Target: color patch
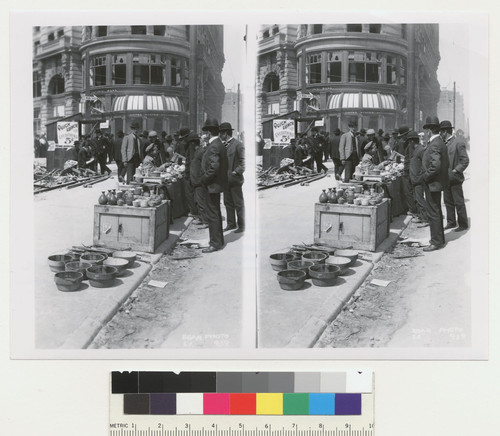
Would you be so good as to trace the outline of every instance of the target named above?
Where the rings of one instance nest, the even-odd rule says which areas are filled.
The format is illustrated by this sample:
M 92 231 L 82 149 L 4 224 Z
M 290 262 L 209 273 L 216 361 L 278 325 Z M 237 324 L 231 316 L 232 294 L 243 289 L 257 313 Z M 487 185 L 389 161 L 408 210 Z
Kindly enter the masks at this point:
M 321 376 L 320 388 L 321 392 L 326 393 L 346 393 L 346 372 L 336 372 L 338 373 L 332 372 L 334 373 L 322 373 Z
M 256 393 L 256 415 L 283 415 L 283 394 L 279 393 Z
M 216 387 L 216 382 L 217 376 L 215 372 L 194 372 L 190 374 L 190 392 L 205 393 L 213 393 L 217 392 Z
M 223 393 L 242 393 L 242 373 L 234 372 L 223 372 L 221 373 L 217 373 L 216 380 L 216 392 Z
M 294 373 L 290 372 L 269 372 L 268 375 L 268 388 L 266 392 L 273 393 L 294 393 Z
M 294 381 L 294 389 L 295 393 L 320 393 L 320 373 L 296 373 Z
M 335 395 L 335 409 L 336 415 L 361 415 L 361 394 L 346 393 L 344 394 L 339 394 Z
M 190 392 L 191 388 L 191 373 L 185 372 L 178 374 L 171 372 L 139 372 L 139 393 L 167 393 Z
M 230 394 L 220 393 L 208 393 L 203 395 L 203 414 L 208 415 L 230 415 Z
M 263 393 L 268 392 L 268 372 L 260 372 L 256 373 L 242 373 L 242 393 Z
M 335 404 L 336 406 L 335 400 L 336 394 L 317 393 L 309 394 L 309 415 L 335 415 L 336 413 Z
M 114 371 L 111 377 L 112 393 L 122 394 L 120 393 L 139 393 L 138 386 L 138 372 L 122 372 Z
M 204 411 L 204 406 L 203 408 L 204 401 L 204 397 L 203 393 L 177 393 L 176 412 L 179 415 L 191 415 L 189 414 L 198 415 L 203 415 Z
M 373 373 L 370 371 L 350 371 L 346 373 L 346 393 L 371 393 L 373 390 Z
M 148 415 L 150 412 L 150 399 L 149 394 L 124 394 L 124 414 L 142 415 L 144 414 Z
M 150 394 L 150 415 L 176 415 L 176 394 L 172 393 L 161 393 L 159 394 Z
M 230 396 L 230 415 L 256 415 L 256 393 L 232 393 Z
M 309 394 L 305 393 L 283 393 L 283 415 L 309 415 Z

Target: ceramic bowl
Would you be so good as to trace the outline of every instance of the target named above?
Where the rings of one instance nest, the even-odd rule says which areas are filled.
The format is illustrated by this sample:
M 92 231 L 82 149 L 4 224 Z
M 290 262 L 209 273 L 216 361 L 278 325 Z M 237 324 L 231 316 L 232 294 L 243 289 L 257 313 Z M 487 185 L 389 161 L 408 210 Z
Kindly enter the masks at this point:
M 280 287 L 284 290 L 299 290 L 304 284 L 306 276 L 306 272 L 299 270 L 288 269 L 290 270 L 285 270 L 278 272 L 277 277 L 278 283 L 279 281 Z
M 322 252 L 314 252 L 310 251 L 312 252 L 307 252 L 302 255 L 302 259 L 306 261 L 311 261 L 315 263 L 316 264 L 324 264 L 325 260 L 330 256 L 326 253 Z
M 94 253 L 84 253 L 80 258 L 80 263 L 90 263 L 92 266 L 97 265 L 102 265 L 103 261 L 108 257 L 106 255 Z
M 117 268 L 110 266 L 99 265 L 95 265 L 87 269 L 86 273 L 90 283 L 94 287 L 101 288 L 108 287 L 112 285 L 116 276 L 118 272 Z
M 55 273 L 64 271 L 65 269 L 65 264 L 71 261 L 72 260 L 72 256 L 68 255 L 52 255 L 48 257 L 48 262 L 50 270 Z
M 348 266 L 351 262 L 351 259 L 344 257 L 336 256 L 332 256 L 325 260 L 325 264 L 334 265 L 339 267 L 340 268 L 339 275 L 343 275 L 347 272 L 348 268 Z
M 87 262 L 73 261 L 72 262 L 68 262 L 65 266 L 65 270 L 71 272 L 79 272 L 83 274 L 83 279 L 86 279 L 86 269 L 92 266 L 92 264 Z
M 309 267 L 309 275 L 311 276 L 313 284 L 317 286 L 333 286 L 335 283 L 340 271 L 340 267 L 335 265 L 325 264 L 326 265 L 317 264 Z
M 292 261 L 293 259 L 293 255 L 288 253 L 274 253 L 276 254 L 271 254 L 269 257 L 270 263 L 273 269 L 273 270 L 278 271 L 286 270 L 288 262 Z
M 128 260 L 128 264 L 127 268 L 129 268 L 133 266 L 135 261 L 137 257 L 137 253 L 130 251 L 114 251 L 112 255 L 113 258 L 119 258 Z
M 111 266 L 116 268 L 117 270 L 117 277 L 121 276 L 128 266 L 128 261 L 127 259 L 111 257 L 105 260 L 104 259 L 103 265 L 106 266 Z
M 309 267 L 314 265 L 314 261 L 300 260 L 295 260 L 297 261 L 292 261 L 288 262 L 287 267 L 287 269 L 292 270 L 300 270 L 305 272 L 306 274 L 306 278 L 309 278 Z
M 79 288 L 83 279 L 83 274 L 80 272 L 68 271 L 63 272 L 59 272 L 55 274 L 54 278 L 57 288 L 61 291 L 66 292 L 70 292 L 77 291 Z
M 335 256 L 348 258 L 352 261 L 348 264 L 348 268 L 349 267 L 353 266 L 356 261 L 358 257 L 358 252 L 354 250 L 346 249 L 342 249 L 340 250 L 336 250 L 335 252 Z

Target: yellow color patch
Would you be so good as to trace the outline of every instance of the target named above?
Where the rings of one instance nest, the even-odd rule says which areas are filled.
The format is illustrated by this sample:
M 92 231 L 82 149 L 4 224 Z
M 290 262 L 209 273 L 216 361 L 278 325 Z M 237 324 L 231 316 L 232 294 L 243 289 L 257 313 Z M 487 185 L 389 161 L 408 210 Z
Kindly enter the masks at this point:
M 256 393 L 256 415 L 283 415 L 283 393 Z

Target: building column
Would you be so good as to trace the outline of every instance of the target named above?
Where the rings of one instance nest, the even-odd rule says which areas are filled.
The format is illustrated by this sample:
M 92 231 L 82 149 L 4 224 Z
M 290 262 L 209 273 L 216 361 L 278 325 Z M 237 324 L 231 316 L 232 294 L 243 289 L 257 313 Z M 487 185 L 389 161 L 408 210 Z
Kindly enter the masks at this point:
M 415 42 L 415 24 L 408 24 L 408 71 L 406 72 L 407 88 L 407 119 L 410 129 L 415 129 L 415 89 L 417 85 L 414 80 L 417 76 L 415 57 L 416 59 Z

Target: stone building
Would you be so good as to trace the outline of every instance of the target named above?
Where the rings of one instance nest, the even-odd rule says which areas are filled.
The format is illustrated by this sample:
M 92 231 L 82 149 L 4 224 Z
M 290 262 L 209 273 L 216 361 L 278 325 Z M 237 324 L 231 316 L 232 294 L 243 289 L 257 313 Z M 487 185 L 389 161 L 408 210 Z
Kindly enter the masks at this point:
M 459 91 L 455 92 L 455 97 L 454 97 L 452 88 L 451 91 L 445 87 L 441 89 L 440 98 L 438 104 L 438 109 L 437 113 L 440 120 L 448 120 L 452 122 L 456 130 L 461 129 L 468 135 L 468 126 L 466 121 L 463 95 Z M 454 98 L 455 100 L 455 110 L 453 109 L 454 103 Z

